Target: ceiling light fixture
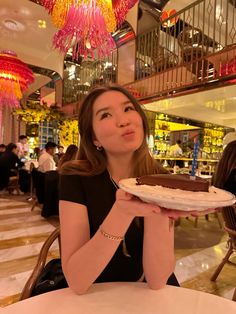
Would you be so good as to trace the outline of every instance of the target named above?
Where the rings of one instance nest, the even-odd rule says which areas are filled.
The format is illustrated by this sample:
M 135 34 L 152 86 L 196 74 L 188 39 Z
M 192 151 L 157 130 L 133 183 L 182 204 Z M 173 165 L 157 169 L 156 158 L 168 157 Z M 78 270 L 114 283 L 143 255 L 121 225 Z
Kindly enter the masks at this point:
M 18 31 L 16 32 L 24 31 L 25 27 L 23 24 L 18 21 L 11 19 L 6 19 L 2 22 L 4 26 L 8 29 L 12 31 Z
M 109 55 L 116 46 L 111 34 L 116 31 L 117 27 L 121 25 L 124 20 L 126 15 L 131 8 L 136 4 L 137 0 L 56 0 L 52 1 L 46 0 L 42 0 L 42 4 L 47 10 L 52 17 L 53 24 L 60 30 L 54 35 L 53 42 L 54 47 L 66 54 L 71 46 L 73 46 L 73 59 L 77 59 L 81 55 L 94 57 L 94 52 L 96 49 L 97 57 L 102 58 Z
M 5 50 L 0 53 L 0 107 L 6 106 L 13 107 L 18 107 L 20 99 L 22 98 L 22 94 L 34 80 L 33 73 L 31 69 L 23 62 L 17 58 L 17 54 L 10 50 Z
M 38 27 L 41 28 L 45 29 L 47 27 L 46 22 L 47 21 L 43 20 L 39 19 L 38 22 Z
M 167 28 L 174 26 L 177 22 L 179 18 L 178 16 L 171 17 L 177 13 L 178 12 L 174 9 L 169 9 L 171 10 L 166 10 L 162 11 L 161 18 L 162 22 L 162 26 L 166 28 L 169 27 Z

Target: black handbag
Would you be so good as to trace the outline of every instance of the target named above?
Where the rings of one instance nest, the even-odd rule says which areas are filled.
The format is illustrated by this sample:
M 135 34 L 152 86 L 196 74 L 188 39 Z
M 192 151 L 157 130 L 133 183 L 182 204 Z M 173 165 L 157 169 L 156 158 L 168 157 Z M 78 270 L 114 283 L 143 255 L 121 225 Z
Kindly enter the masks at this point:
M 68 287 L 68 285 L 63 273 L 61 263 L 61 259 L 54 259 L 47 263 L 39 277 L 32 291 L 32 296 L 34 296 L 48 292 Z

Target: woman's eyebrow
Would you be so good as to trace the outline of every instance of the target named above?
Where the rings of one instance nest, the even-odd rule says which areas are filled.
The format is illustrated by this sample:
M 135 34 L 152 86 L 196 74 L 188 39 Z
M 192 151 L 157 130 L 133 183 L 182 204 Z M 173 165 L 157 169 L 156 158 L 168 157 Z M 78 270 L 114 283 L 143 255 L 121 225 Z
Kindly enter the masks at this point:
M 133 102 L 130 101 L 132 100 L 127 100 L 125 101 L 121 104 L 125 105 Z
M 109 107 L 104 107 L 100 109 L 95 113 L 95 116 L 97 116 L 100 112 L 109 110 Z
M 95 116 L 97 116 L 100 112 L 109 110 L 109 106 L 101 108 L 95 113 Z M 130 104 L 132 102 L 129 100 L 125 100 L 127 101 L 122 102 L 122 105 Z

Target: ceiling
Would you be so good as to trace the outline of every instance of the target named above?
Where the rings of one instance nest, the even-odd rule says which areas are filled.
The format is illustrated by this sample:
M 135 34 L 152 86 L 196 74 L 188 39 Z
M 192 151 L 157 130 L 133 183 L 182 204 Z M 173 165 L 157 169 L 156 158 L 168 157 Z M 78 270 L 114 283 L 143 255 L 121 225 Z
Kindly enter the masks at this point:
M 53 34 L 56 32 L 56 28 L 52 25 L 51 20 L 45 9 L 41 6 L 27 0 L 0 0 L 0 50 L 4 50 L 6 49 L 15 51 L 20 59 L 24 62 L 30 65 L 35 66 L 39 69 L 46 69 L 57 72 L 62 78 L 63 74 L 63 64 L 64 56 L 60 54 L 56 50 L 52 49 L 52 40 Z M 35 81 L 30 87 L 26 94 L 30 94 L 51 80 L 49 77 L 36 72 Z M 39 20 L 43 20 L 46 24 L 46 28 L 39 28 Z
M 232 85 L 227 87 L 217 88 L 200 92 L 200 91 L 183 96 L 174 97 L 149 103 L 145 103 L 144 107 L 149 110 L 190 119 L 213 123 L 232 128 L 236 128 L 236 85 Z M 156 17 L 154 16 L 153 11 L 145 10 L 147 14 L 143 14 L 139 21 L 138 28 L 138 33 L 142 33 L 154 27 L 157 22 L 159 14 L 156 12 Z M 179 11 L 196 1 L 186 0 L 177 1 L 171 0 L 164 6 L 165 10 L 173 9 L 173 8 Z M 221 1 L 222 5 L 226 7 L 226 1 Z M 231 14 L 227 18 L 232 19 Z M 153 0 L 154 3 L 159 1 L 157 0 Z M 152 0 L 142 0 L 145 1 L 152 1 Z M 218 3 L 219 6 L 220 1 Z
M 231 86 L 223 87 L 205 91 L 177 97 L 173 97 L 168 99 L 156 101 L 150 103 L 146 103 L 144 107 L 149 110 L 163 113 L 186 118 L 196 120 L 202 121 L 229 127 L 236 128 L 236 84 Z
M 0 50 L 9 49 L 15 51 L 20 59 L 37 69 L 48 69 L 52 72 L 56 72 L 63 78 L 64 56 L 52 48 L 52 38 L 57 29 L 52 25 L 50 17 L 42 6 L 28 0 L 0 0 Z M 160 101 L 144 105 L 151 110 L 181 116 L 192 119 L 215 123 L 231 127 L 236 127 L 236 86 L 232 86 L 188 95 Z M 28 95 L 48 83 L 52 79 L 45 73 L 40 73 L 34 70 L 36 74 L 34 84 L 31 85 L 26 95 Z M 139 32 L 154 26 L 156 22 L 155 18 L 149 15 L 144 14 L 141 19 L 139 25 Z M 178 11 L 195 1 L 189 0 L 183 0 L 177 1 L 171 0 L 166 4 L 165 9 L 175 8 Z M 39 28 L 39 20 L 43 20 L 46 24 L 46 28 Z M 220 101 L 225 104 L 220 106 Z M 218 107 L 223 109 L 219 112 Z

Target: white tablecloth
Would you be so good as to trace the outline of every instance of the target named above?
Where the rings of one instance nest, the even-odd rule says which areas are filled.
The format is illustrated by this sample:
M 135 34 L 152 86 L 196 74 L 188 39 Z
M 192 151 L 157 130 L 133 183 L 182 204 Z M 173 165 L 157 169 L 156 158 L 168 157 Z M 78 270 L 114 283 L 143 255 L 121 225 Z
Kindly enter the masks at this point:
M 166 286 L 159 290 L 150 290 L 145 283 L 101 283 L 99 284 L 94 284 L 85 295 L 77 295 L 69 288 L 55 291 L 27 299 L 1 309 L 3 314 L 23 314 L 27 313 L 42 314 L 93 314 L 97 313 L 106 314 L 128 314 L 132 313 L 139 314 L 209 314 L 236 314 L 236 302 L 231 301 L 224 298 L 193 290 L 171 286 Z

